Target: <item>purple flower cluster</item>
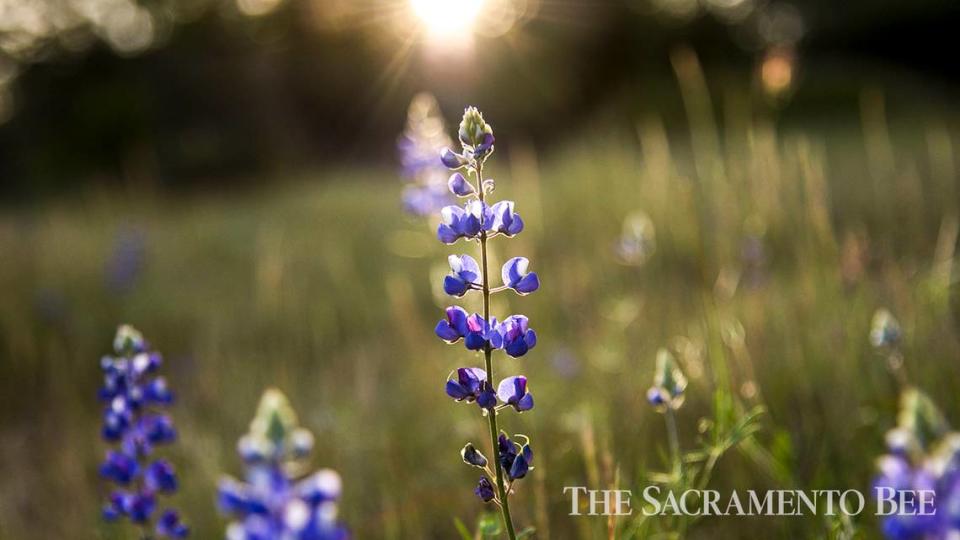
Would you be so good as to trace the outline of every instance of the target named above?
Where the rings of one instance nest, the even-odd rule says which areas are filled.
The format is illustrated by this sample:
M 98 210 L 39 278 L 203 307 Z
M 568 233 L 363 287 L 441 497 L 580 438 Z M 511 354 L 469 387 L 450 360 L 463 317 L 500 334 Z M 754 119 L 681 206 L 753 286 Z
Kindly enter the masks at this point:
M 446 309 L 446 318 L 438 322 L 435 331 L 436 335 L 446 342 L 452 344 L 463 338 L 466 349 L 477 351 L 482 351 L 488 348 L 495 349 L 502 349 L 509 355 L 516 358 L 522 356 L 536 345 L 537 338 L 535 332 L 529 328 L 528 318 L 523 315 L 512 315 L 500 323 L 495 317 L 485 320 L 479 313 L 469 314 L 460 306 L 451 306 Z
M 103 509 L 105 520 L 114 521 L 125 517 L 146 531 L 153 528 L 158 536 L 168 538 L 185 538 L 189 531 L 174 510 L 166 509 L 157 517 L 158 495 L 172 495 L 177 491 L 178 482 L 173 465 L 167 460 L 152 457 L 156 446 L 171 443 L 177 438 L 171 417 L 162 411 L 173 402 L 173 397 L 164 378 L 156 374 L 162 362 L 160 354 L 149 349 L 140 332 L 129 325 L 119 327 L 114 342 L 115 356 L 104 356 L 101 361 L 104 377 L 104 384 L 99 393 L 100 400 L 104 403 L 102 437 L 113 445 L 100 467 L 100 475 L 117 487 L 111 492 Z
M 461 452 L 464 463 L 485 470 L 474 493 L 482 500 L 500 506 L 509 537 L 515 538 L 507 499 L 514 481 L 524 477 L 531 468 L 533 453 L 528 441 L 519 446 L 497 427 L 498 414 L 509 407 L 519 412 L 531 410 L 535 404 L 526 377 L 520 375 L 503 378 L 494 388 L 492 352 L 500 349 L 513 358 L 520 358 L 536 346 L 537 336 L 525 315 L 511 315 L 500 321 L 488 313 L 491 293 L 510 290 L 522 296 L 536 291 L 540 285 L 538 275 L 528 271 L 529 259 L 514 256 L 503 264 L 501 270 L 502 286 L 491 287 L 488 265 L 487 241 L 497 236 L 512 237 L 523 230 L 524 223 L 511 200 L 488 204 L 487 196 L 494 190 L 494 180 L 483 178 L 483 164 L 494 151 L 493 131 L 476 108 L 468 107 L 459 128 L 460 153 L 447 148 L 441 152 L 441 162 L 455 171 L 447 182 L 451 194 L 468 200 L 462 205 L 445 206 L 441 211 L 437 237 L 445 244 L 453 244 L 461 239 L 478 242 L 481 262 L 466 254 L 449 256 L 450 272 L 442 285 L 447 294 L 459 298 L 477 290 L 482 299 L 483 313 L 471 313 L 459 306 L 450 306 L 435 328 L 436 335 L 450 345 L 462 340 L 467 350 L 483 352 L 485 367 L 462 367 L 455 370 L 446 383 L 446 393 L 457 402 L 476 403 L 490 423 L 491 446 L 497 457 L 492 471 L 486 458 L 470 443 Z
M 277 389 L 268 389 L 263 395 L 248 434 L 241 438 L 238 444 L 238 451 L 246 467 L 246 482 L 227 477 L 219 483 L 218 502 L 220 510 L 235 520 L 227 527 L 226 540 L 349 540 L 349 532 L 337 519 L 338 505 L 342 484 L 339 476 L 334 470 L 324 469 L 305 476 L 300 475 L 313 448 L 314 439 L 310 432 L 299 427 L 296 415 L 285 396 Z
M 886 434 L 886 443 L 888 452 L 877 460 L 878 473 L 873 482 L 874 492 L 882 501 L 884 511 L 891 514 L 882 519 L 882 532 L 888 538 L 898 540 L 923 539 L 948 539 L 960 535 L 960 433 L 949 431 L 943 417 L 926 395 L 914 388 L 909 388 L 903 392 L 898 426 Z M 933 491 L 933 498 L 922 499 L 917 495 L 922 490 Z
M 404 207 L 407 212 L 417 216 L 429 216 L 452 201 L 446 185 L 446 169 L 436 160 L 437 152 L 450 144 L 436 99 L 429 94 L 422 93 L 415 96 L 409 107 L 406 128 L 397 143 L 402 175 L 408 182 L 402 196 Z

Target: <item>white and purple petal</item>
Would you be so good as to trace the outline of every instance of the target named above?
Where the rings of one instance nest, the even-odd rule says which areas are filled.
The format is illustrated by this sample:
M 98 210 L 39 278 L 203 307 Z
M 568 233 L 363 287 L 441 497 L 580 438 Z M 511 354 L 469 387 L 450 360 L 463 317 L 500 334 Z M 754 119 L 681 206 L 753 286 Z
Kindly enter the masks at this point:
M 535 291 L 539 288 L 539 280 L 537 274 L 532 272 L 526 272 L 530 261 L 524 257 L 513 257 L 502 266 L 501 275 L 504 285 L 522 295 L 528 294 Z
M 441 152 L 440 157 L 441 163 L 445 166 L 451 169 L 457 169 L 463 166 L 466 161 L 463 157 L 453 151 L 449 148 L 444 148 Z
M 457 172 L 450 176 L 448 181 L 448 185 L 450 192 L 459 197 L 466 197 L 475 194 L 476 190 L 474 187 L 461 173 Z

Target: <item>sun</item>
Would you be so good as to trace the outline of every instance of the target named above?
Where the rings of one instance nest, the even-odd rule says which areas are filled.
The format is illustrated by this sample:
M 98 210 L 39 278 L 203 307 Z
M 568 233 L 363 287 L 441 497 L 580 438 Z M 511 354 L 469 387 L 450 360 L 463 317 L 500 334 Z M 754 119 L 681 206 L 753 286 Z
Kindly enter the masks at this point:
M 412 9 L 417 18 L 423 23 L 428 34 L 435 36 L 454 36 L 466 31 L 470 31 L 480 12 L 484 0 L 410 0 Z

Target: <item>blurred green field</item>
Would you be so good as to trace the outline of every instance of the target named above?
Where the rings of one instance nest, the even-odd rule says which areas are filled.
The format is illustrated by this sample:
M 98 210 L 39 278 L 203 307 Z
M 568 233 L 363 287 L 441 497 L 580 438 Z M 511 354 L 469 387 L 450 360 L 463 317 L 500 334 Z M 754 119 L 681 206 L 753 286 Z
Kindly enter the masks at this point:
M 505 149 L 494 160 L 499 196 L 515 199 L 528 228 L 511 243 L 494 242 L 494 261 L 525 254 L 543 281 L 542 291 L 528 297 L 496 296 L 494 314 L 527 313 L 540 338 L 537 348 L 520 360 L 496 358 L 497 376 L 528 374 L 538 407 L 529 415 L 505 415 L 504 428 L 532 436 L 537 466 L 513 503 L 516 523 L 538 527 L 538 538 L 608 538 L 606 518 L 570 516 L 563 485 L 641 489 L 651 471 L 665 469 L 664 420 L 645 403 L 657 348 L 671 347 L 690 380 L 687 402 L 678 415 L 683 446 L 694 448 L 701 417 L 711 417 L 714 391 L 730 391 L 740 411 L 759 404 L 767 408 L 757 439 L 719 461 L 712 488 L 867 489 L 885 432 L 895 422 L 897 387 L 866 338 L 876 308 L 891 308 L 905 328 L 906 372 L 960 423 L 958 326 L 951 305 L 958 224 L 957 126 L 948 114 L 890 126 L 867 95 L 862 127 L 842 133 L 780 132 L 762 116 L 718 130 L 695 95 L 688 97 L 690 137 L 670 137 L 655 115 L 640 116 L 636 133 L 598 128 L 543 156 L 499 133 Z M 443 380 L 454 367 L 483 360 L 438 341 L 431 330 L 449 301 L 438 294 L 447 254 L 467 248 L 436 243 L 431 225 L 403 215 L 394 171 L 321 170 L 267 189 L 226 194 L 160 195 L 132 188 L 125 192 L 87 190 L 75 198 L 0 214 L 0 538 L 134 538 L 132 530 L 100 524 L 97 465 L 105 446 L 99 439 L 98 364 L 119 322 L 135 324 L 165 356 L 167 374 L 178 397 L 173 413 L 182 437 L 169 451 L 183 478 L 177 498 L 198 538 L 220 538 L 226 522 L 215 513 L 214 486 L 221 473 L 241 474 L 234 448 L 267 385 L 284 389 L 318 441 L 313 464 L 336 468 L 346 481 L 342 514 L 358 538 L 455 538 L 454 516 L 473 524 L 482 510 L 472 492 L 477 475 L 459 462 L 458 451 L 468 439 L 486 449 L 485 425 L 472 407 L 453 403 L 443 394 Z M 696 538 L 829 537 L 835 523 L 809 518 L 701 520 L 689 533 Z M 655 228 L 655 251 L 644 265 L 622 265 L 613 252 L 626 216 L 645 211 Z M 129 291 L 111 288 L 104 273 L 123 234 L 141 235 L 143 268 Z M 853 524 L 867 537 L 876 537 L 876 523 L 865 513 Z M 612 523 L 627 538 L 633 523 Z

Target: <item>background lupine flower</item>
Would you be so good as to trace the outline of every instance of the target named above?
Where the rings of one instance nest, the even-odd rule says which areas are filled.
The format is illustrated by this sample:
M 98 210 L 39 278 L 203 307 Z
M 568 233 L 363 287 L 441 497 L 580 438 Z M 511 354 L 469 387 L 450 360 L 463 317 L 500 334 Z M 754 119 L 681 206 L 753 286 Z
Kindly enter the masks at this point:
M 876 311 L 872 319 L 870 335 L 870 341 L 873 346 L 877 348 L 890 348 L 898 346 L 902 337 L 902 331 L 899 323 L 889 310 L 881 308 Z
M 642 266 L 655 252 L 656 246 L 655 228 L 652 221 L 648 215 L 641 211 L 636 211 L 627 216 L 623 223 L 622 232 L 615 246 L 615 252 L 620 262 L 626 265 Z
M 439 151 L 450 144 L 436 98 L 427 93 L 420 93 L 413 98 L 408 109 L 407 124 L 403 133 L 398 140 L 397 147 L 403 176 L 410 184 L 405 188 L 402 196 L 405 210 L 420 217 L 430 215 L 449 203 L 452 199 L 447 191 L 446 183 L 446 168 L 436 160 Z
M 655 373 L 653 385 L 647 392 L 648 403 L 657 407 L 674 410 L 682 406 L 687 380 L 677 365 L 673 356 L 667 349 L 661 348 L 657 352 Z
M 155 447 L 175 441 L 176 435 L 171 418 L 162 410 L 174 401 L 164 378 L 156 374 L 162 362 L 160 354 L 150 350 L 141 333 L 129 325 L 124 325 L 119 327 L 114 340 L 115 356 L 104 356 L 101 361 L 105 381 L 98 395 L 104 404 L 102 437 L 116 447 L 107 451 L 105 460 L 100 467 L 100 475 L 116 486 L 110 494 L 103 510 L 104 518 L 111 521 L 126 518 L 143 529 L 145 536 L 152 528 L 158 536 L 166 538 L 185 538 L 189 532 L 174 510 L 165 509 L 159 518 L 155 520 L 159 494 L 170 495 L 177 491 L 178 481 L 173 465 L 166 460 L 154 457 Z
M 112 292 L 122 294 L 130 291 L 135 287 L 143 271 L 146 252 L 146 243 L 144 234 L 140 229 L 123 229 L 117 233 L 111 253 L 105 265 L 105 280 L 107 288 Z
M 341 492 L 341 479 L 335 471 L 324 469 L 305 477 L 301 473 L 305 468 L 305 461 L 313 448 L 313 437 L 308 431 L 299 427 L 296 415 L 285 396 L 277 389 L 268 389 L 262 397 L 249 432 L 238 443 L 238 451 L 246 466 L 246 483 L 226 477 L 220 482 L 218 500 L 221 511 L 236 520 L 228 526 L 226 536 L 228 540 L 345 540 L 349 538 L 348 530 L 337 520 L 337 505 Z
M 571 379 L 577 376 L 581 370 L 580 361 L 571 349 L 565 347 L 561 347 L 552 354 L 550 358 L 550 363 L 555 372 L 563 378 L 567 379 Z
M 437 324 L 434 333 L 444 341 L 452 344 L 464 338 L 466 349 L 483 351 L 485 368 L 463 367 L 456 369 L 457 376 L 446 381 L 446 393 L 457 401 L 476 402 L 483 409 L 489 423 L 492 449 L 497 457 L 493 472 L 488 467 L 488 460 L 470 443 L 461 450 L 461 458 L 469 465 L 483 469 L 488 476 L 481 477 L 474 492 L 482 501 L 495 503 L 500 509 L 509 539 L 515 540 L 516 536 L 510 513 L 508 496 L 513 492 L 513 482 L 524 477 L 530 469 L 533 454 L 529 444 L 517 445 L 499 430 L 497 417 L 502 410 L 511 407 L 519 413 L 533 408 L 533 397 L 527 390 L 527 378 L 521 375 L 503 379 L 494 393 L 491 382 L 493 375 L 492 351 L 502 349 L 513 358 L 521 357 L 536 345 L 536 336 L 525 315 L 511 315 L 500 324 L 489 312 L 490 294 L 511 289 L 523 296 L 540 288 L 538 275 L 526 271 L 530 261 L 523 257 L 515 257 L 503 264 L 501 271 L 504 287 L 492 290 L 489 279 L 487 241 L 498 235 L 511 237 L 522 231 L 524 224 L 511 201 L 501 201 L 489 206 L 485 197 L 495 188 L 493 180 L 483 178 L 483 163 L 494 151 L 493 130 L 475 107 L 467 107 L 458 133 L 462 149 L 459 153 L 447 148 L 441 152 L 440 162 L 450 168 L 464 171 L 454 173 L 448 180 L 449 191 L 459 197 L 471 197 L 464 206 L 447 206 L 440 211 L 441 222 L 437 230 L 438 240 L 450 245 L 462 238 L 479 240 L 481 264 L 468 255 L 449 257 L 451 272 L 444 280 L 444 292 L 455 297 L 462 297 L 471 289 L 481 290 L 484 313 L 469 315 L 463 307 L 453 306 L 446 308 L 446 317 Z
M 874 478 L 873 487 L 893 490 L 895 504 L 900 505 L 899 491 L 908 490 L 934 490 L 933 508 L 928 504 L 923 513 L 934 511 L 935 515 L 909 515 L 919 512 L 919 501 L 916 497 L 904 498 L 903 507 L 898 507 L 894 513 L 882 519 L 882 531 L 887 538 L 901 540 L 924 538 L 937 539 L 952 538 L 960 533 L 960 433 L 950 431 L 943 416 L 930 399 L 917 389 L 909 388 L 901 395 L 901 406 L 897 427 L 887 434 L 888 453 L 877 459 L 878 475 Z
M 769 280 L 769 260 L 763 232 L 750 232 L 741 240 L 740 258 L 742 269 L 742 280 L 747 288 L 758 288 Z

